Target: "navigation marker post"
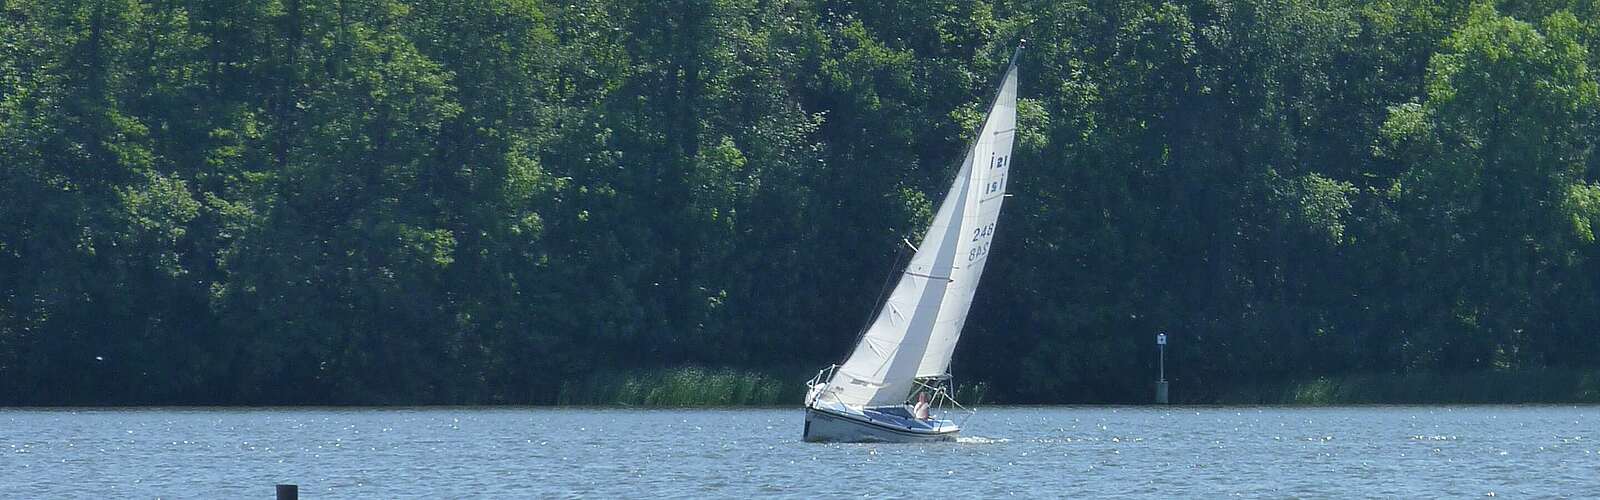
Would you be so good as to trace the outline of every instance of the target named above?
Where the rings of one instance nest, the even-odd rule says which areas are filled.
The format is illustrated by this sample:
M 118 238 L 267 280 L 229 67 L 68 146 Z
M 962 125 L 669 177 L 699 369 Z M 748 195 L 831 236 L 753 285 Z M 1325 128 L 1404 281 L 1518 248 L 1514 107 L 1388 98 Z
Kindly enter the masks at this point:
M 1155 402 L 1158 404 L 1169 404 L 1169 385 L 1164 376 L 1165 348 L 1167 341 L 1167 337 L 1165 333 L 1157 333 L 1156 339 L 1156 343 L 1158 347 L 1159 360 L 1159 377 L 1156 386 Z

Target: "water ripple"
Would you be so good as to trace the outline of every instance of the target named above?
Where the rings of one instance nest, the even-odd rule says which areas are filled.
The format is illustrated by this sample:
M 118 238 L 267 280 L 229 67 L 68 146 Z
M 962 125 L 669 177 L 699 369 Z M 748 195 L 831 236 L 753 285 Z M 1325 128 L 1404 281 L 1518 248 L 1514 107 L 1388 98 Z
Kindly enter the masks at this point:
M 116 497 L 173 498 L 264 497 L 276 483 L 298 483 L 309 497 L 526 497 L 688 497 L 939 496 L 1207 497 L 1442 496 L 1582 497 L 1600 489 L 1596 408 L 1540 406 L 1425 407 L 1379 406 L 1341 408 L 1027 407 L 983 409 L 958 442 L 903 445 L 800 443 L 801 413 L 793 409 L 719 410 L 637 410 L 503 408 L 0 410 L 0 498 Z

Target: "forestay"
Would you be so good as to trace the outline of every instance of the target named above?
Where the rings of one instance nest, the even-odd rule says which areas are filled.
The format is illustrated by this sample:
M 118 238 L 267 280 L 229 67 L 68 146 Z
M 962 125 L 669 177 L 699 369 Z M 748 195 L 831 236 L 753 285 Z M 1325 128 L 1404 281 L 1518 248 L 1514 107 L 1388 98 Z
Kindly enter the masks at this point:
M 849 406 L 868 407 L 904 404 L 917 377 L 944 376 L 967 315 L 988 254 L 1005 190 L 1015 126 L 1017 67 L 1013 58 L 984 122 L 916 252 L 885 303 L 847 361 L 836 372 L 825 395 Z

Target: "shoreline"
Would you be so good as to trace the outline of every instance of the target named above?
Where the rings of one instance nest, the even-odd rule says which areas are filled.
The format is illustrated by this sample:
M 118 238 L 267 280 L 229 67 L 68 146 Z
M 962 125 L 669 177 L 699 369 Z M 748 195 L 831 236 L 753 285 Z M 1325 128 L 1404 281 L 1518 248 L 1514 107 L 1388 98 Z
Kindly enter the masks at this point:
M 1186 387 L 1182 378 L 1173 378 L 1174 406 L 1252 407 L 1571 405 L 1600 404 L 1600 369 L 1542 369 L 1519 371 L 1485 371 L 1456 374 L 1421 373 L 1401 374 L 1346 374 L 1273 382 L 1241 381 L 1217 384 L 1198 390 Z M 582 379 L 562 382 L 560 392 L 547 403 L 526 402 L 349 404 L 320 402 L 301 404 L 274 402 L 259 404 L 156 403 L 148 404 L 54 404 L 0 405 L 4 409 L 54 409 L 69 410 L 189 408 L 193 409 L 266 408 L 390 409 L 447 408 L 731 409 L 799 407 L 803 384 L 772 373 L 747 370 L 685 367 L 681 368 L 597 373 Z M 986 400 L 990 385 L 979 381 L 959 388 L 969 406 L 1007 407 L 1062 406 L 1143 408 L 1157 404 L 1132 401 L 1072 402 Z

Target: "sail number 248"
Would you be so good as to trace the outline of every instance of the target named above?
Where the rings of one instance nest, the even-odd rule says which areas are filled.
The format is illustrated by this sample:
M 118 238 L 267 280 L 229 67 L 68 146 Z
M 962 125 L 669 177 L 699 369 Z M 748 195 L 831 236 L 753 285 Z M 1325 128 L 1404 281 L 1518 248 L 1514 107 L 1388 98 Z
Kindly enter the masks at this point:
M 985 226 L 973 229 L 972 247 L 969 251 L 968 260 L 970 262 L 987 254 L 991 242 L 995 227 L 995 223 L 991 223 Z

